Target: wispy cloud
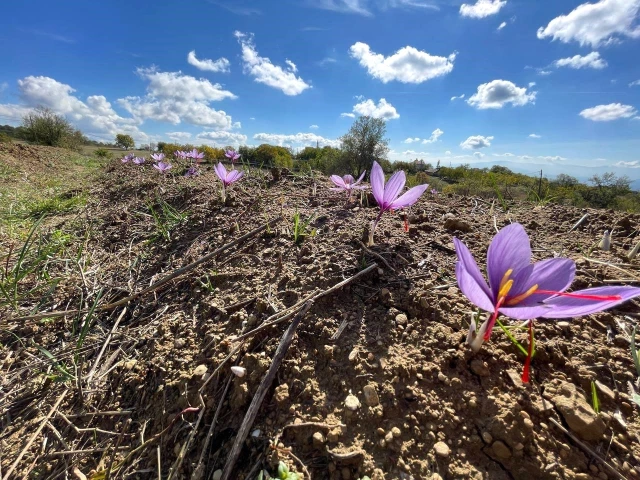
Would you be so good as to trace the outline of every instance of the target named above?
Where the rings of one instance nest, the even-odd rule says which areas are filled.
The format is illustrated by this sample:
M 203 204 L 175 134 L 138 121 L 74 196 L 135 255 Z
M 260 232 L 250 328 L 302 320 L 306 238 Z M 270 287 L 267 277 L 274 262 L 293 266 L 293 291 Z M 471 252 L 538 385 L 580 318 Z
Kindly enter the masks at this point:
M 208 2 L 219 7 L 223 8 L 228 11 L 237 15 L 249 16 L 254 15 L 261 15 L 262 11 L 257 8 L 242 5 L 238 2 L 234 0 L 235 3 L 226 3 L 220 2 L 213 0 L 208 0 Z
M 330 30 L 329 28 L 312 26 L 306 26 L 308 27 L 304 27 L 300 28 L 300 31 L 307 32 L 322 31 L 326 31 Z
M 75 39 L 70 37 L 58 34 L 37 29 L 30 29 L 20 28 L 19 30 L 25 33 L 33 35 L 45 37 L 55 41 L 71 44 L 75 43 Z
M 415 9 L 435 11 L 441 10 L 435 1 L 417 0 L 307 0 L 306 5 L 310 7 L 323 9 L 341 13 L 354 14 L 370 17 L 374 15 L 374 10 L 383 11 L 396 8 L 401 9 Z

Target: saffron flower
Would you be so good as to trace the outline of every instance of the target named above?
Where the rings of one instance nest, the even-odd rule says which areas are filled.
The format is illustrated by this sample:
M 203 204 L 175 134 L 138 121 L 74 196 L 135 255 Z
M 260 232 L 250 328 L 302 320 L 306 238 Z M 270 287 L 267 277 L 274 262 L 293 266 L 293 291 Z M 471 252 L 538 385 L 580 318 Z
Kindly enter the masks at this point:
M 177 159 L 181 159 L 183 160 L 187 158 L 187 153 L 183 151 L 176 151 L 175 150 L 174 155 Z
M 226 200 L 226 191 L 227 187 L 239 180 L 243 177 L 243 172 L 235 170 L 227 171 L 223 164 L 219 162 L 214 168 L 215 172 L 221 181 L 223 185 L 222 192 L 222 199 L 224 203 Z
M 200 174 L 199 170 L 195 166 L 191 166 L 186 172 L 184 175 L 184 176 L 188 178 L 190 177 L 199 176 Z
M 138 165 L 142 165 L 145 161 L 144 157 L 134 157 L 132 160 L 134 164 Z
M 233 150 L 228 150 L 226 151 L 225 152 L 225 156 L 231 160 L 232 164 L 236 162 L 241 156 L 242 155 Z
M 153 164 L 153 167 L 160 171 L 163 175 L 164 174 L 173 167 L 172 166 L 172 165 L 166 162 L 160 161 L 158 161 L 158 163 Z
M 362 181 L 367 171 L 364 171 L 358 179 L 357 182 L 352 175 L 345 175 L 341 177 L 337 175 L 331 175 L 330 180 L 337 186 L 330 189 L 336 191 L 345 191 L 347 194 L 347 199 L 350 199 L 353 190 L 358 190 L 365 189 L 368 187 L 363 185 L 359 185 Z
M 487 284 L 474 258 L 466 246 L 459 239 L 453 238 L 458 260 L 456 266 L 456 276 L 460 290 L 472 303 L 489 314 L 470 345 L 476 352 L 490 336 L 499 314 L 518 320 L 525 320 L 539 318 L 569 318 L 591 314 L 611 308 L 640 295 L 640 288 L 625 286 L 611 286 L 590 288 L 569 293 L 565 292 L 574 280 L 576 268 L 574 261 L 568 258 L 553 258 L 531 263 L 531 250 L 529 238 L 521 224 L 515 223 L 501 229 L 491 242 L 487 254 L 487 275 L 489 280 Z M 523 381 L 527 381 L 531 350 L 529 350 Z
M 400 194 L 406 182 L 406 176 L 404 171 L 399 171 L 393 174 L 385 186 L 385 180 L 384 173 L 380 165 L 374 161 L 371 173 L 371 187 L 373 195 L 380 208 L 380 211 L 377 217 L 372 223 L 369 236 L 369 244 L 373 245 L 373 234 L 382 215 L 387 211 L 392 211 L 409 207 L 415 203 L 428 187 L 428 184 L 424 184 L 413 187 L 400 196 Z
M 165 159 L 165 155 L 166 154 L 162 153 L 151 154 L 151 158 L 157 162 L 160 162 L 164 160 Z
M 127 163 L 133 160 L 134 158 L 134 154 L 127 154 L 121 159 L 122 163 Z
M 438 192 L 436 189 L 431 189 L 430 192 L 433 196 L 437 196 Z
M 197 162 L 202 159 L 203 159 L 205 155 L 204 152 L 199 152 L 195 147 L 192 151 L 188 152 L 186 152 L 186 158 L 190 158 L 196 161 Z

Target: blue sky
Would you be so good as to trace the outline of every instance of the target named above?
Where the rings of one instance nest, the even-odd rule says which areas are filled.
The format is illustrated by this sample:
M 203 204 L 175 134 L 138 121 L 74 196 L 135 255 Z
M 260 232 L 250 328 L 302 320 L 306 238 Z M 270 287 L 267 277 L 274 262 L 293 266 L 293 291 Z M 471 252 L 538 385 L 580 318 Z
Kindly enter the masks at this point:
M 0 25 L 0 43 L 4 46 L 0 85 L 0 123 L 17 124 L 28 108 L 43 104 L 62 114 L 92 138 L 110 140 L 119 132 L 130 132 L 139 143 L 171 139 L 198 144 L 282 144 L 296 148 L 311 144 L 334 145 L 359 113 L 386 118 L 392 160 L 422 159 L 453 164 L 499 162 L 575 172 L 575 166 L 602 167 L 640 179 L 640 0 L 602 0 L 591 3 L 569 0 L 294 0 L 202 0 L 182 1 L 112 0 L 107 2 L 26 0 L 4 4 Z

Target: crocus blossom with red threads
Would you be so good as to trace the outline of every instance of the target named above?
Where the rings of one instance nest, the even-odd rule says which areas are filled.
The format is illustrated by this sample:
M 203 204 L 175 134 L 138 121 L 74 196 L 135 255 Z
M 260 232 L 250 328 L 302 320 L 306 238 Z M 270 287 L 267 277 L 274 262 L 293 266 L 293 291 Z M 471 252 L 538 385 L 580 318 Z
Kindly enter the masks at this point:
M 226 150 L 225 153 L 225 157 L 229 158 L 232 163 L 235 163 L 241 156 L 242 155 L 233 150 Z
M 474 258 L 466 246 L 459 239 L 453 238 L 458 260 L 456 266 L 456 275 L 459 287 L 463 294 L 475 305 L 491 314 L 478 333 L 478 342 L 475 349 L 479 349 L 483 340 L 488 340 L 499 313 L 514 319 L 555 318 L 568 318 L 591 314 L 611 308 L 640 295 L 640 288 L 628 286 L 614 286 L 598 287 L 566 293 L 573 281 L 576 269 L 574 261 L 568 258 L 553 258 L 531 263 L 531 250 L 529 238 L 521 224 L 515 223 L 501 229 L 491 242 L 487 255 L 487 275 L 489 280 L 487 284 Z
M 347 197 L 350 198 L 353 190 L 359 190 L 369 188 L 365 185 L 360 185 L 367 171 L 364 171 L 358 179 L 359 180 L 354 180 L 354 177 L 351 175 L 345 175 L 341 177 L 337 175 L 331 175 L 330 179 L 337 186 L 329 188 L 334 191 L 344 191 L 347 193 Z

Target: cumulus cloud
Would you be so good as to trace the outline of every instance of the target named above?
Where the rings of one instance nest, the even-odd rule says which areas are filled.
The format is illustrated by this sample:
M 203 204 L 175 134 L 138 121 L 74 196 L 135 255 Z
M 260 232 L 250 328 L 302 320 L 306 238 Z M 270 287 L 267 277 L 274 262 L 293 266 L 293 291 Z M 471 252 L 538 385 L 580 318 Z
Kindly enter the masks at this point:
M 640 0 L 601 0 L 595 3 L 583 3 L 566 15 L 561 15 L 551 20 L 546 27 L 540 27 L 537 32 L 538 39 L 550 38 L 566 43 L 573 41 L 578 42 L 582 45 L 589 45 L 594 48 L 603 45 L 620 42 L 623 38 L 640 38 L 640 28 L 636 24 L 640 8 Z
M 598 52 L 592 52 L 584 56 L 577 55 L 570 57 L 559 59 L 554 62 L 555 67 L 568 67 L 574 69 L 590 68 L 595 69 L 604 69 L 608 64 L 600 55 Z
M 529 82 L 528 87 L 531 88 L 536 85 L 536 82 Z
M 405 139 L 403 143 L 411 144 L 412 143 L 416 143 L 420 141 L 421 139 L 418 137 L 413 138 L 409 137 L 410 138 Z
M 74 95 L 75 89 L 52 78 L 43 76 L 29 76 L 17 81 L 23 104 L 6 104 L 0 105 L 0 115 L 18 121 L 34 107 L 40 105 L 51 109 L 54 113 L 65 116 L 74 126 L 90 137 L 111 140 L 116 133 L 129 133 L 138 141 L 148 141 L 148 136 L 138 128 L 140 121 L 136 119 L 123 117 L 117 114 L 104 96 L 100 95 L 91 95 L 84 101 Z
M 541 135 L 540 135 L 533 133 L 528 136 L 530 138 L 537 139 L 541 138 Z
M 459 12 L 462 17 L 478 18 L 484 18 L 496 14 L 506 5 L 507 1 L 505 0 L 477 0 L 476 4 L 461 4 Z
M 253 41 L 253 35 L 236 31 L 234 34 L 240 43 L 242 50 L 243 69 L 245 73 L 253 77 L 255 81 L 280 90 L 286 95 L 293 96 L 300 94 L 311 86 L 300 77 L 296 76 L 297 68 L 295 64 L 288 59 L 284 62 L 287 63 L 288 70 L 273 64 L 269 58 L 259 56 Z
M 640 161 L 635 160 L 637 161 L 619 161 L 615 163 L 615 166 L 619 167 L 628 168 L 640 168 Z
M 594 121 L 611 121 L 619 119 L 633 117 L 636 113 L 636 109 L 632 106 L 619 103 L 612 103 L 605 105 L 600 105 L 582 110 L 579 115 L 586 119 Z
M 246 135 L 234 132 L 224 131 L 206 131 L 198 134 L 195 138 L 202 140 L 206 143 L 211 143 L 229 145 L 235 145 L 246 144 L 247 139 Z
M 462 94 L 458 96 L 452 96 L 450 100 L 453 101 L 457 100 L 458 99 L 463 99 L 465 98 L 465 94 Z
M 340 147 L 341 142 L 338 140 L 333 140 L 322 137 L 313 133 L 299 133 L 291 135 L 281 134 L 259 133 L 253 136 L 253 139 L 264 142 L 281 146 L 288 145 L 314 146 L 318 143 L 322 146 Z
M 629 87 L 638 86 L 640 86 L 640 79 L 635 81 L 634 81 L 630 83 L 629 82 Z
M 191 133 L 187 132 L 168 132 L 164 134 L 170 139 L 177 142 L 186 141 L 190 139 L 192 135 Z
M 394 80 L 403 83 L 412 83 L 417 84 L 422 83 L 430 79 L 445 75 L 452 72 L 456 55 L 454 52 L 447 57 L 434 56 L 410 46 L 403 47 L 388 57 L 371 51 L 370 47 L 366 43 L 358 42 L 351 46 L 349 51 L 351 56 L 359 61 L 360 65 L 365 68 L 371 76 L 387 83 Z
M 205 59 L 197 59 L 195 50 L 191 50 L 188 55 L 187 60 L 189 64 L 199 69 L 204 71 L 219 72 L 225 72 L 225 73 L 230 71 L 230 64 L 229 60 L 223 57 L 217 60 Z
M 345 117 L 351 118 L 355 118 L 355 114 L 353 113 L 341 113 L 340 116 L 344 118 Z
M 451 155 L 451 152 L 450 151 L 446 151 L 445 154 L 446 155 Z
M 397 112 L 395 107 L 383 98 L 381 98 L 377 105 L 373 100 L 369 99 L 363 101 L 357 104 L 353 107 L 353 112 L 363 116 L 369 116 L 375 118 L 380 118 L 385 120 L 398 119 L 400 116 Z
M 442 136 L 444 132 L 441 129 L 437 128 L 432 132 L 431 136 L 427 139 L 423 139 L 422 143 L 424 144 L 428 144 L 437 142 L 440 136 Z
M 461 142 L 460 145 L 463 149 L 467 149 L 478 150 L 484 148 L 491 147 L 491 141 L 495 138 L 492 136 L 484 136 L 478 135 L 476 136 L 472 136 L 468 137 L 465 141 Z
M 161 72 L 154 68 L 140 68 L 136 71 L 140 77 L 148 81 L 146 97 L 129 96 L 118 100 L 119 105 L 141 121 L 148 119 L 176 124 L 183 122 L 220 129 L 228 129 L 233 127 L 232 118 L 223 111 L 217 111 L 209 106 L 210 102 L 237 98 L 234 94 L 224 89 L 218 84 L 213 84 L 207 79 L 198 79 L 185 75 L 180 72 Z
M 551 75 L 553 72 L 551 70 L 539 69 L 538 69 L 537 73 L 539 74 L 537 75 L 546 76 Z
M 319 127 L 318 125 L 312 124 L 314 125 L 310 125 L 309 128 L 312 129 L 318 129 Z
M 509 103 L 515 106 L 521 106 L 535 102 L 536 92 L 527 93 L 527 88 L 523 87 L 517 87 L 514 83 L 504 80 L 492 80 L 494 81 L 479 85 L 476 93 L 467 100 L 467 103 L 479 109 L 499 109 Z

